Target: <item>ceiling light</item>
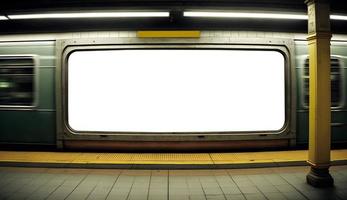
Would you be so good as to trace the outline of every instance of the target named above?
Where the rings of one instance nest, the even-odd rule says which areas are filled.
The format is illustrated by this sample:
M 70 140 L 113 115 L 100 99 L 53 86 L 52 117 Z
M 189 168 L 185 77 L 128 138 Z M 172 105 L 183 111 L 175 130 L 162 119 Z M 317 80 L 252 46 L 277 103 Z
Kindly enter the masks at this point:
M 206 12 L 190 11 L 186 11 L 188 12 L 184 12 L 184 16 L 187 17 L 204 17 L 225 18 L 251 18 L 272 19 L 284 19 L 303 20 L 307 20 L 308 18 L 306 14 L 302 14 L 276 13 L 260 13 L 254 12 L 256 13 L 250 12 Z M 330 19 L 335 20 L 347 20 L 347 16 L 339 15 L 330 15 Z
M 337 15 L 330 15 L 330 19 L 337 20 L 347 20 L 347 16 Z
M 169 17 L 169 12 L 89 12 L 87 13 L 57 13 L 37 14 L 26 14 L 12 15 L 8 15 L 9 20 L 10 19 L 45 19 L 66 18 L 112 18 L 133 17 Z
M 184 16 L 187 17 L 202 17 L 231 18 L 252 18 L 271 19 L 289 19 L 302 20 L 306 20 L 308 19 L 307 15 L 301 14 L 289 14 L 269 13 L 258 13 L 248 12 L 250 13 L 244 12 L 196 12 L 192 11 L 190 12 L 184 12 Z
M 9 19 L 5 16 L 0 16 L 0 20 L 7 20 Z

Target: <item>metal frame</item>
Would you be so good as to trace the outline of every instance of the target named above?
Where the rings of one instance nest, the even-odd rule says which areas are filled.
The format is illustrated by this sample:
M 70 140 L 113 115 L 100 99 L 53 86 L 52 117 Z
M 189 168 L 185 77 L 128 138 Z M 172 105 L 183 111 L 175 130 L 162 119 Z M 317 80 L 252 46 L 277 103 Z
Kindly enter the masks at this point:
M 39 60 L 38 55 L 32 54 L 2 54 L 0 57 L 31 57 L 33 61 L 34 75 L 33 81 L 34 83 L 34 88 L 33 94 L 34 92 L 34 97 L 33 101 L 31 105 L 22 106 L 16 105 L 0 105 L 0 110 L 33 110 L 38 107 L 39 103 L 39 70 L 38 68 L 39 64 Z
M 144 39 L 134 38 L 82 39 L 72 40 L 57 40 L 57 59 L 56 82 L 57 123 L 57 141 L 58 147 L 62 147 L 63 140 L 105 140 L 128 141 L 213 141 L 236 140 L 256 140 L 279 139 L 290 139 L 292 144 L 296 137 L 295 130 L 296 97 L 295 92 L 295 68 L 291 67 L 294 59 L 294 41 L 289 39 L 268 39 L 232 38 L 215 38 L 183 39 L 158 39 L 148 38 Z M 71 52 L 79 50 L 112 49 L 156 49 L 160 48 L 167 49 L 194 49 L 198 48 L 211 49 L 239 49 L 262 50 L 273 50 L 281 52 L 285 59 L 285 122 L 283 128 L 277 131 L 227 132 L 212 132 L 162 133 L 118 132 L 76 132 L 70 128 L 67 122 L 67 60 L 68 56 Z

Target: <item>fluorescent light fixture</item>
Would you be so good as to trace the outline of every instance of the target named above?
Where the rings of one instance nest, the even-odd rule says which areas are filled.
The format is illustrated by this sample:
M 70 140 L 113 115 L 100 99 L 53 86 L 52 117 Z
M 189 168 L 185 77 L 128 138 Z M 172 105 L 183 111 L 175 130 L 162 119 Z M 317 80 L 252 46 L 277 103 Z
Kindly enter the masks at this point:
M 10 19 L 46 19 L 67 18 L 113 18 L 134 17 L 169 17 L 169 12 L 88 12 L 86 13 L 57 13 L 37 14 L 28 14 L 12 15 L 8 15 L 9 20 Z
M 48 19 L 71 18 L 112 18 L 147 17 L 169 17 L 169 12 L 84 12 L 77 12 L 75 13 L 59 13 L 25 14 L 17 14 L 5 16 L 0 16 L 0 20 L 17 19 Z M 247 18 L 270 19 L 277 19 L 300 20 L 307 20 L 308 18 L 306 14 L 301 14 L 279 13 L 269 13 L 247 12 L 226 12 L 190 11 L 185 11 L 184 14 L 185 17 L 202 17 L 225 18 Z M 330 19 L 335 20 L 347 20 L 347 16 L 339 15 L 330 15 Z
M 285 19 L 302 20 L 306 20 L 308 19 L 307 15 L 301 14 L 290 14 L 270 13 L 260 13 L 248 12 L 250 13 L 244 12 L 200 12 L 190 11 L 188 12 L 184 12 L 184 16 L 187 17 L 206 17 L 225 18 L 249 18 L 268 19 Z
M 5 16 L 0 16 L 0 20 L 7 20 L 9 19 Z
M 330 15 L 330 19 L 337 20 L 347 20 L 347 16 L 339 15 Z
M 267 13 L 263 13 L 243 12 L 206 12 L 190 11 L 186 11 L 188 12 L 184 12 L 184 16 L 187 17 L 205 17 L 226 18 L 251 18 L 272 19 L 284 19 L 303 20 L 307 20 L 308 18 L 306 14 L 297 14 Z M 330 15 L 330 19 L 335 20 L 347 20 L 347 16 L 339 15 Z

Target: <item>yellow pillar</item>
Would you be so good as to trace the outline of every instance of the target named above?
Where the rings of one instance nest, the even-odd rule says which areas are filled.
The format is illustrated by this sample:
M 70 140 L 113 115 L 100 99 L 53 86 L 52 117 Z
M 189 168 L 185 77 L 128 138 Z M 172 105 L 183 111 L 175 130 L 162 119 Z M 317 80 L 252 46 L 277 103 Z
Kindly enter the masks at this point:
M 330 30 L 329 7 L 328 1 L 318 0 L 306 0 L 308 8 L 308 34 L 309 56 L 309 72 L 310 78 L 309 91 L 310 95 L 309 104 L 309 149 L 308 162 L 311 166 L 311 169 L 307 176 L 307 183 L 316 187 L 324 187 L 333 185 L 333 180 L 329 172 L 330 160 L 331 126 L 330 128 L 331 116 L 331 111 L 330 107 L 331 103 L 330 88 L 330 44 L 331 34 Z

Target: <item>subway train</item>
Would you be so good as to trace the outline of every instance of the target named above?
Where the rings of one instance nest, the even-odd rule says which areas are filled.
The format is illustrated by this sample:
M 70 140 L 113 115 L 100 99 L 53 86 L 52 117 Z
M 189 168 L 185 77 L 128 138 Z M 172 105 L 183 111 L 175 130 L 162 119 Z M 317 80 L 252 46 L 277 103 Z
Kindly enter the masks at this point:
M 14 34 L 0 36 L 0 147 L 36 147 L 63 150 L 133 151 L 224 151 L 240 149 L 287 148 L 308 145 L 309 76 L 307 35 L 298 33 L 249 31 L 225 31 L 201 30 L 198 37 L 166 38 L 141 37 L 138 31 L 93 31 L 61 33 Z M 345 144 L 347 140 L 347 35 L 334 34 L 331 41 L 331 139 L 333 144 Z

